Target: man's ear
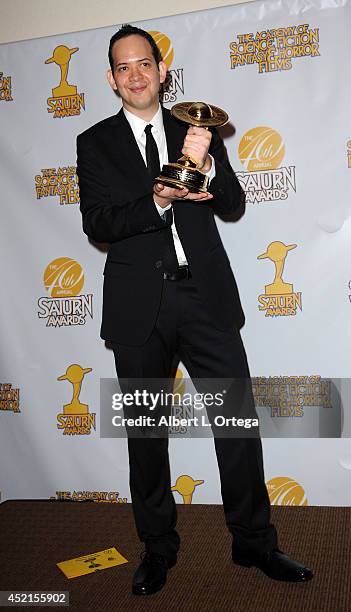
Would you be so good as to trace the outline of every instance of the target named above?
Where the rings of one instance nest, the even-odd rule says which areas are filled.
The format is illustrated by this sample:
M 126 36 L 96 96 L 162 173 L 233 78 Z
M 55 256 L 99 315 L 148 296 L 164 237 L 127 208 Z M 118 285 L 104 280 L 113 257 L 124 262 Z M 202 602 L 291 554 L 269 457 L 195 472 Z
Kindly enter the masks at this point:
M 107 79 L 111 87 L 114 91 L 117 91 L 117 86 L 114 79 L 113 74 L 111 69 L 108 69 L 107 74 Z
M 160 83 L 164 83 L 166 79 L 167 73 L 167 67 L 164 61 L 160 61 L 158 65 L 160 76 Z

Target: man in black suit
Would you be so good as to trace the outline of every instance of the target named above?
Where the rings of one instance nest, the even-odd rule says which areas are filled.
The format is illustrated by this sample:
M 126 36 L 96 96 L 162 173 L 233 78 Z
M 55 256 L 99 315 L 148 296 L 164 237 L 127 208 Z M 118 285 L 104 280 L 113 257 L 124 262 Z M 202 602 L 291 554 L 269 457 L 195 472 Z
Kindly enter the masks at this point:
M 118 378 L 126 379 L 170 378 L 175 355 L 183 361 L 191 377 L 199 380 L 226 378 L 249 381 L 249 371 L 239 330 L 244 320 L 235 280 L 214 220 L 214 212 L 231 213 L 239 207 L 243 198 L 243 192 L 227 158 L 223 143 L 216 130 L 211 131 L 179 123 L 159 103 L 160 86 L 166 79 L 166 66 L 152 37 L 146 32 L 128 25 L 123 27 L 111 38 L 109 50 L 110 69 L 108 73 L 109 83 L 122 99 L 122 108 L 118 114 L 97 124 L 77 138 L 77 166 L 84 231 L 93 241 L 110 243 L 104 274 L 103 318 L 101 336 L 113 344 Z M 258 567 L 273 579 L 303 582 L 312 578 L 312 572 L 277 549 L 277 533 L 270 521 L 270 505 L 264 479 L 260 437 L 215 437 L 215 443 L 226 523 L 233 536 L 232 556 L 235 564 Z M 159 590 L 165 583 L 168 569 L 176 563 L 180 540 L 176 528 L 176 507 L 171 490 L 167 437 L 136 437 L 129 435 L 128 440 L 131 491 L 135 521 L 139 537 L 145 544 L 145 554 L 133 578 L 133 593 L 147 595 Z M 178 159 L 181 153 L 196 161 L 198 169 L 209 176 L 209 192 L 198 194 L 153 183 L 163 164 Z

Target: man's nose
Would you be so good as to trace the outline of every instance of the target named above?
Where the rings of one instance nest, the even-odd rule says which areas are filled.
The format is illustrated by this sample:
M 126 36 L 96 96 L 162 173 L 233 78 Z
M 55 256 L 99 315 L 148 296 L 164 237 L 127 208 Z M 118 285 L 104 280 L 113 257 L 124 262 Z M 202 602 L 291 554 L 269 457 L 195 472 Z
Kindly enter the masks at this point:
M 129 74 L 130 79 L 134 80 L 139 78 L 140 76 L 140 71 L 138 66 L 131 66 Z

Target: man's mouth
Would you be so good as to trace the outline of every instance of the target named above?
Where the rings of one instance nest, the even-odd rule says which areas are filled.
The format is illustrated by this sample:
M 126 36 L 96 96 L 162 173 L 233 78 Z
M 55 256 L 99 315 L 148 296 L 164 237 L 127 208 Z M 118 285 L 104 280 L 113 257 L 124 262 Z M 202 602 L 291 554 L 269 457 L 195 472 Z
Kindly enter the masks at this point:
M 140 86 L 130 87 L 130 91 L 131 89 L 132 93 L 136 93 L 135 94 L 141 93 L 146 89 L 146 85 L 142 85 Z

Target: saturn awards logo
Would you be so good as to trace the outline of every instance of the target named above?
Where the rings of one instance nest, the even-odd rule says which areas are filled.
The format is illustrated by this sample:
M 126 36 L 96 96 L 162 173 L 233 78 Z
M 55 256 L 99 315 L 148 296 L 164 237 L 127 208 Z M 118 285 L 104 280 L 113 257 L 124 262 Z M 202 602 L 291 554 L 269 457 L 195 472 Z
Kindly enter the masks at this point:
M 308 501 L 304 489 L 298 482 L 288 477 L 274 477 L 266 483 L 271 505 L 275 505 L 284 506 L 288 505 L 293 506 L 308 506 Z
M 80 402 L 80 395 L 83 380 L 86 374 L 91 372 L 93 368 L 83 368 L 77 364 L 72 364 L 67 368 L 66 373 L 57 378 L 58 381 L 69 381 L 72 385 L 72 397 L 71 401 L 63 406 L 63 411 L 57 415 L 57 428 L 63 431 L 63 435 L 90 435 L 92 427 L 96 431 L 96 413 L 89 413 L 89 409 L 88 405 Z
M 44 272 L 44 285 L 49 297 L 40 297 L 38 301 L 39 310 L 37 315 L 41 319 L 46 319 L 46 327 L 58 327 L 76 325 L 85 325 L 87 317 L 93 318 L 93 294 L 81 294 L 84 283 L 84 274 L 81 265 L 73 259 L 66 257 L 60 257 L 49 263 Z
M 284 281 L 282 277 L 286 258 L 289 251 L 296 248 L 297 244 L 286 245 L 279 241 L 270 243 L 265 253 L 258 256 L 258 259 L 268 259 L 275 265 L 275 272 L 273 282 L 265 286 L 265 293 L 258 296 L 259 306 L 259 311 L 265 311 L 265 316 L 289 316 L 296 315 L 298 307 L 302 311 L 302 296 L 301 292 L 296 293 L 293 288 L 293 284 Z
M 13 101 L 12 92 L 12 85 L 11 76 L 4 76 L 3 72 L 0 72 L 0 101 Z
M 260 126 L 251 129 L 243 135 L 239 143 L 238 154 L 240 161 L 245 171 L 236 173 L 239 181 L 246 195 L 246 202 L 257 203 L 271 201 L 286 200 L 291 190 L 296 191 L 295 166 L 281 166 L 285 153 L 285 144 L 280 134 L 272 128 L 264 126 Z
M 149 33 L 153 38 L 159 49 L 163 60 L 167 67 L 167 76 L 163 94 L 163 103 L 172 103 L 177 101 L 179 94 L 184 95 L 184 85 L 183 68 L 171 68 L 174 57 L 174 49 L 171 41 L 164 33 L 157 31 L 149 31 Z
M 172 423 L 169 428 L 169 434 L 176 435 L 186 435 L 188 432 L 188 427 L 181 424 L 181 419 L 190 419 L 194 417 L 194 409 L 190 398 L 190 402 L 187 394 L 186 393 L 186 382 L 182 370 L 178 368 L 174 379 L 173 390 L 173 396 L 171 409 Z
M 76 166 L 62 166 L 64 167 L 42 169 L 40 174 L 35 175 L 35 187 L 37 199 L 52 197 L 57 197 L 60 205 L 79 204 L 79 189 L 76 171 Z
M 77 93 L 77 85 L 69 84 L 67 79 L 68 75 L 69 65 L 72 55 L 80 49 L 75 47 L 71 49 L 64 45 L 59 45 L 54 49 L 52 57 L 45 60 L 45 64 L 55 63 L 60 68 L 60 80 L 58 85 L 52 88 L 52 96 L 47 99 L 48 108 L 47 109 L 48 113 L 53 113 L 53 118 L 59 118 L 80 115 L 81 109 L 85 110 L 85 106 L 84 93 Z
M 194 480 L 191 476 L 187 475 L 181 475 L 176 479 L 176 484 L 171 487 L 171 491 L 178 492 L 182 497 L 184 504 L 189 505 L 192 503 L 193 494 L 197 486 L 203 484 L 205 480 Z

